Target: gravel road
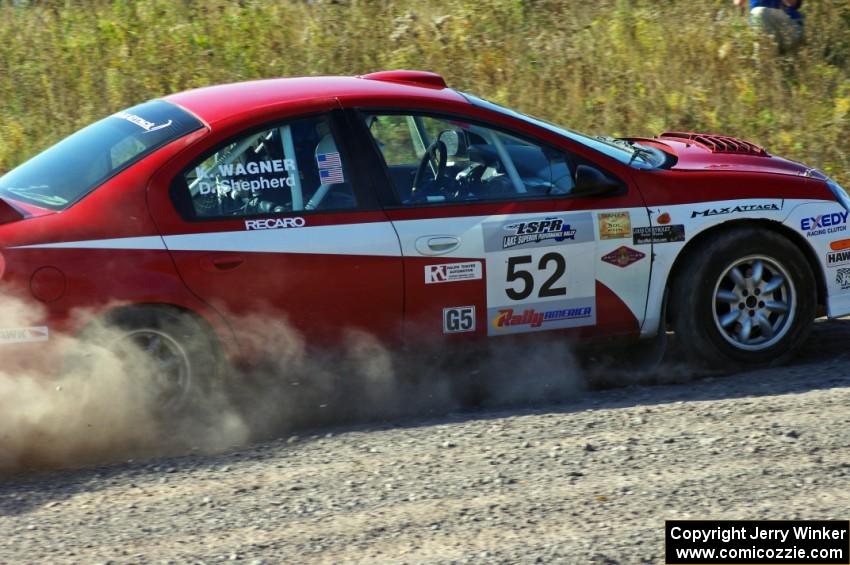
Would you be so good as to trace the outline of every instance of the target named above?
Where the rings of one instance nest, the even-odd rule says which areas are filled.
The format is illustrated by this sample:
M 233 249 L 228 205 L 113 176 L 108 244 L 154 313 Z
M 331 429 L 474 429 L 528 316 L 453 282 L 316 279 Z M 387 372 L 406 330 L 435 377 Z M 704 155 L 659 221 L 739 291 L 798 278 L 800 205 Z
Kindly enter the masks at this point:
M 661 385 L 638 385 L 583 393 L 573 401 L 554 405 L 461 412 L 435 418 L 323 429 L 215 456 L 191 456 L 13 478 L 0 483 L 0 563 L 173 563 L 241 561 L 248 563 L 663 563 L 663 520 L 678 518 L 848 519 L 850 504 L 850 374 L 846 344 L 850 343 L 850 320 L 818 323 L 803 355 L 789 367 Z

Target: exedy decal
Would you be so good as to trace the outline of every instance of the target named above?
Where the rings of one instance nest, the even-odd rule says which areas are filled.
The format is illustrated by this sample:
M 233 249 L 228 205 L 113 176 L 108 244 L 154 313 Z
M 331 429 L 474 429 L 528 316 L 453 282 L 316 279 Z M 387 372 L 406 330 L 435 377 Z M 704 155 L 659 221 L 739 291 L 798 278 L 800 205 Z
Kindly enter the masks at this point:
M 503 249 L 507 249 L 521 245 L 551 240 L 558 242 L 575 239 L 576 231 L 568 224 L 564 223 L 563 219 L 553 217 L 535 221 L 514 223 L 504 227 L 505 231 L 513 232 L 512 234 L 503 236 Z
M 806 232 L 806 236 L 810 237 L 846 231 L 847 228 L 848 212 L 835 212 L 814 217 L 801 218 L 800 229 Z
M 732 207 L 713 208 L 697 211 L 691 211 L 691 218 L 712 216 L 744 212 L 767 211 L 777 211 L 781 208 L 776 204 L 771 203 L 771 204 L 740 205 Z

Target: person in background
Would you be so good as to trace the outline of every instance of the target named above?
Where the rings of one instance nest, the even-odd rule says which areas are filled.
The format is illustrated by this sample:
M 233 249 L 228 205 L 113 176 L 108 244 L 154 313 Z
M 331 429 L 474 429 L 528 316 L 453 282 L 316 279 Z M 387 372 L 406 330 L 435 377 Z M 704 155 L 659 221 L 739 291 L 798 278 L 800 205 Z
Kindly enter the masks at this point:
M 780 52 L 787 53 L 799 46 L 803 38 L 803 16 L 800 10 L 803 0 L 749 0 L 750 8 L 750 23 L 755 27 L 761 29 L 774 37 L 779 44 Z M 734 0 L 735 5 L 743 8 L 748 0 Z

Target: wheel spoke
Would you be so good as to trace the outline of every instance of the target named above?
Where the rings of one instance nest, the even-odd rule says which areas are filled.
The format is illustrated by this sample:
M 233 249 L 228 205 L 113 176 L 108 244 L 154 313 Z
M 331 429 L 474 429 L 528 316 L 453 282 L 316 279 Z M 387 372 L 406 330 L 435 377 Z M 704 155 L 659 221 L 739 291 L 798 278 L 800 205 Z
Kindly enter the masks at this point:
M 751 280 L 753 285 L 759 285 L 762 281 L 764 269 L 763 268 L 763 263 L 760 259 L 753 262 Z
M 755 320 L 761 330 L 762 335 L 765 339 L 769 339 L 773 337 L 774 333 L 773 327 L 770 322 L 767 318 L 762 312 L 758 312 L 755 317 Z
M 740 270 L 736 266 L 729 271 L 729 275 L 732 279 L 737 287 L 742 288 L 746 288 L 747 286 L 746 280 Z
M 745 319 L 741 323 L 741 327 L 737 333 L 738 338 L 741 342 L 745 343 L 749 341 L 752 329 L 752 323 L 749 317 L 745 317 Z
M 160 350 L 161 344 L 161 338 L 157 335 L 153 335 L 149 341 L 147 346 L 145 349 L 146 352 L 151 354 L 156 352 Z
M 720 317 L 720 324 L 723 328 L 727 328 L 737 320 L 740 315 L 740 311 L 734 310 L 727 313 Z
M 766 301 L 764 306 L 768 311 L 774 312 L 787 313 L 789 308 L 787 304 L 783 302 L 775 301 Z
M 777 290 L 785 283 L 785 279 L 781 275 L 775 274 L 765 285 L 762 292 L 766 294 L 775 292 Z
M 717 299 L 722 302 L 731 303 L 736 303 L 741 300 L 738 295 L 734 292 L 730 290 L 720 289 L 717 293 Z

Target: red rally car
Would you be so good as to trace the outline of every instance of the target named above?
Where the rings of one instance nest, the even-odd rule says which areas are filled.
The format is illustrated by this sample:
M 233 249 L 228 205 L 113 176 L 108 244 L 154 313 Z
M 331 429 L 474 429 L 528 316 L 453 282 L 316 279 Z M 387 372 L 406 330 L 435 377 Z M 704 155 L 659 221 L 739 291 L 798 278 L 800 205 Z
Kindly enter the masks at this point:
M 177 389 L 205 376 L 211 352 L 233 362 L 249 354 L 252 342 L 243 320 L 253 316 L 284 320 L 312 343 L 334 343 L 346 329 L 356 328 L 388 342 L 454 341 L 535 332 L 558 332 L 584 338 L 631 335 L 649 339 L 671 328 L 689 355 L 717 365 L 757 365 L 786 359 L 802 344 L 821 306 L 830 317 L 850 314 L 850 236 L 847 232 L 849 201 L 843 189 L 815 169 L 777 157 L 750 143 L 718 135 L 666 132 L 653 139 L 589 137 L 448 88 L 439 74 L 411 71 L 386 71 L 358 77 L 289 78 L 216 86 L 176 94 L 119 112 L 81 130 L 0 178 L 0 300 L 25 302 L 32 317 L 0 319 L 0 349 L 39 353 L 60 334 L 83 335 L 93 322 L 106 320 L 161 361 Z

